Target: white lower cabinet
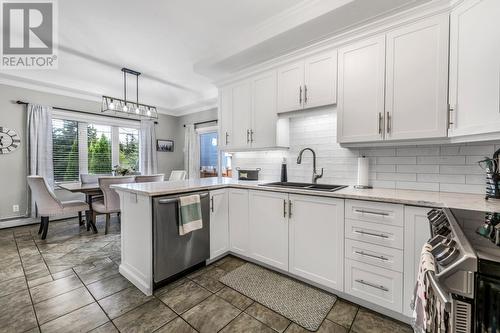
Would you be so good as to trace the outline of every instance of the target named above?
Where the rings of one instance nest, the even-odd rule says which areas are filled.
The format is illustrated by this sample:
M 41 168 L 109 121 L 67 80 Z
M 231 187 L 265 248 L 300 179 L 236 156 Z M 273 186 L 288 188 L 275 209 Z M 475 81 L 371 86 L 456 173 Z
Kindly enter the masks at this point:
M 394 311 L 401 312 L 402 308 L 403 274 L 401 273 L 352 260 L 347 258 L 345 261 L 345 292 L 354 296 Z
M 250 250 L 248 255 L 254 259 L 282 270 L 288 271 L 288 216 L 287 212 L 288 202 L 288 194 L 263 191 L 249 191 L 249 226 Z
M 230 250 L 238 254 L 244 255 L 248 256 L 249 248 L 249 239 L 248 235 L 249 231 L 249 191 L 244 189 L 229 189 L 229 196 L 228 200 L 229 204 L 229 240 Z
M 290 208 L 289 249 L 289 257 L 290 261 L 289 272 L 296 275 L 343 292 L 343 252 L 344 200 L 340 199 L 315 197 L 300 195 L 290 195 Z
M 228 194 L 228 190 L 224 189 L 219 189 L 221 190 L 210 191 L 210 259 L 213 259 L 223 254 L 229 250 L 229 217 Z
M 427 213 L 432 209 L 419 207 L 405 206 L 405 237 L 404 260 L 404 284 L 403 307 L 403 314 L 410 316 L 412 315 L 412 311 L 410 307 L 410 301 L 413 295 L 415 286 L 422 247 L 428 241 L 431 236 L 429 222 L 427 218 Z

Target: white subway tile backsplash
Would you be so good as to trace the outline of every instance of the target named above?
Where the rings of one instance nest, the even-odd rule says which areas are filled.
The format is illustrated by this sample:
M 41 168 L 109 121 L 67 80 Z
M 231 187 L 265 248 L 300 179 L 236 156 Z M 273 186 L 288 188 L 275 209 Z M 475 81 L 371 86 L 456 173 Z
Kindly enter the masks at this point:
M 345 148 L 336 143 L 336 113 L 330 110 L 316 111 L 314 114 L 290 118 L 290 149 L 281 151 L 238 152 L 233 154 L 233 168 L 261 168 L 260 178 L 272 181 L 279 180 L 282 158 L 286 156 L 288 163 L 288 177 L 290 181 L 310 182 L 312 171 L 312 157 L 309 152 L 305 152 L 301 166 L 296 164 L 296 158 L 301 148 L 312 147 L 317 152 L 317 169 L 324 168 L 324 176 L 317 182 L 324 183 L 355 185 L 357 180 L 357 156 L 367 156 L 370 160 L 370 171 L 369 178 L 372 186 L 383 188 L 474 193 L 485 193 L 485 171 L 476 163 L 486 156 L 491 157 L 495 150 L 500 148 L 500 142 L 492 142 L 468 144 L 457 144 L 368 148 Z M 233 177 L 238 177 L 235 171 Z

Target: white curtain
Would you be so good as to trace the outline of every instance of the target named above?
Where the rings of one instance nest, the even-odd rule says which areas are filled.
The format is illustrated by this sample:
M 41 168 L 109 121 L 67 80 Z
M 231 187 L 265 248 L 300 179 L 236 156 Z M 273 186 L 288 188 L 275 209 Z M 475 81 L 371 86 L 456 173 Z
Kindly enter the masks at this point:
M 155 126 L 154 121 L 150 120 L 141 120 L 140 133 L 141 138 L 140 141 L 140 170 L 141 174 L 146 175 L 152 175 L 157 173 L 157 160 L 156 141 Z
M 33 104 L 27 104 L 27 139 L 28 147 L 27 151 L 28 171 L 29 175 L 36 175 L 43 176 L 51 188 L 53 188 L 54 181 L 52 156 L 53 152 L 52 131 L 52 107 Z M 32 198 L 30 209 L 32 217 L 36 217 L 35 204 Z
M 185 128 L 185 136 L 184 159 L 184 166 L 186 170 L 188 175 L 188 179 L 199 179 L 200 165 L 199 140 L 198 135 L 193 124 L 188 124 Z

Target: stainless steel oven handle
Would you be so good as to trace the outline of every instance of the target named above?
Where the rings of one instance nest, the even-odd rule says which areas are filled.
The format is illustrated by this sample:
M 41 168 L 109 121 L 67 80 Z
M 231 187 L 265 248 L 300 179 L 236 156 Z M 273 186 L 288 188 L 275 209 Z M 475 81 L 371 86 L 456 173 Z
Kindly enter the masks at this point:
M 435 293 L 444 305 L 446 311 L 450 312 L 451 310 L 452 300 L 450 295 L 446 292 L 443 289 L 440 285 L 438 281 L 436 280 L 434 272 L 428 271 L 427 270 L 426 274 L 431 286 Z
M 357 282 L 364 285 L 381 290 L 387 292 L 390 290 L 384 286 L 380 285 L 377 285 L 360 279 L 358 280 L 354 280 Z
M 179 198 L 172 198 L 168 199 L 161 199 L 158 201 L 160 204 L 164 204 L 175 203 L 179 201 Z M 208 193 L 202 193 L 204 194 L 200 194 L 200 198 L 204 198 L 204 197 L 208 196 Z
M 389 236 L 384 234 L 380 234 L 368 232 L 360 230 L 355 230 L 354 232 L 362 235 L 366 235 L 373 236 L 381 238 L 385 238 L 385 239 L 389 238 Z

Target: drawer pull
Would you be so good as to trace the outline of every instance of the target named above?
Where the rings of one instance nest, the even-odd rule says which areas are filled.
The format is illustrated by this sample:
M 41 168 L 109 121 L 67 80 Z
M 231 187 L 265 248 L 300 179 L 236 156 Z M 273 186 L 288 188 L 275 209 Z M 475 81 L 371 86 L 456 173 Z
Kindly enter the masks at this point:
M 356 209 L 355 210 L 356 213 L 369 214 L 383 216 L 389 216 L 389 213 L 381 212 L 376 212 L 364 210 Z
M 369 282 L 367 282 L 363 280 L 354 280 L 357 282 L 364 285 L 381 290 L 388 293 L 389 289 L 383 286 L 374 284 Z
M 359 230 L 355 230 L 354 232 L 363 235 L 367 235 L 382 238 L 386 239 L 390 237 L 389 236 L 384 234 L 380 234 L 368 232 Z
M 363 256 L 366 256 L 382 260 L 384 261 L 388 261 L 389 259 L 383 256 L 378 256 L 363 252 L 364 251 L 355 251 L 355 253 Z

